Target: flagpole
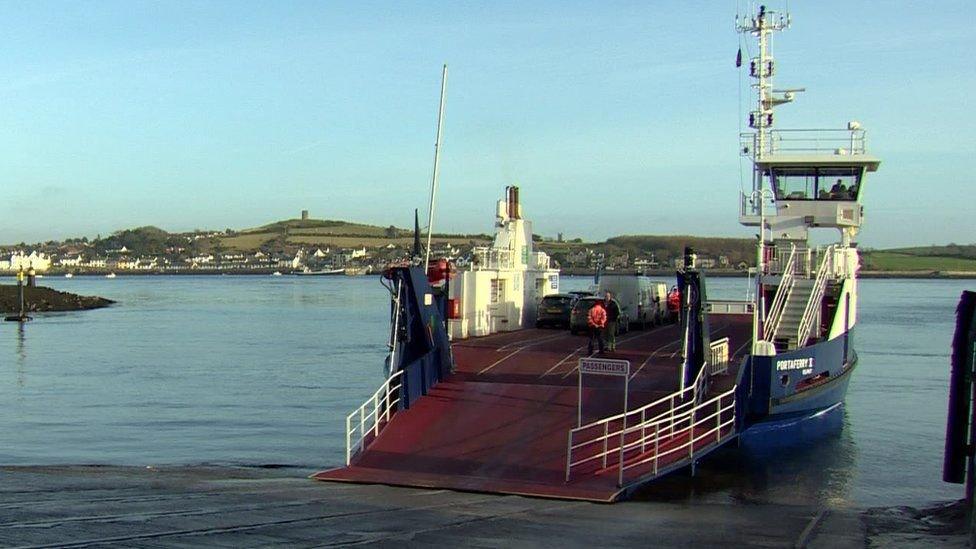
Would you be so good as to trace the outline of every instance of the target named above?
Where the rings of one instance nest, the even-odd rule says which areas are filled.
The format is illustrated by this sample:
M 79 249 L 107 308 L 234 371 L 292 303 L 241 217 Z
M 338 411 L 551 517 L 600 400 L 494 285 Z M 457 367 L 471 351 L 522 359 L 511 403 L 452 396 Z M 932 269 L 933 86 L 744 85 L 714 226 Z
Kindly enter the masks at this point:
M 427 244 L 425 253 L 424 268 L 426 270 L 429 264 L 433 223 L 433 218 L 437 185 L 439 172 L 439 155 L 442 137 L 443 112 L 444 112 L 448 66 L 444 63 L 442 71 L 442 81 L 438 114 L 434 157 L 428 217 L 428 227 Z

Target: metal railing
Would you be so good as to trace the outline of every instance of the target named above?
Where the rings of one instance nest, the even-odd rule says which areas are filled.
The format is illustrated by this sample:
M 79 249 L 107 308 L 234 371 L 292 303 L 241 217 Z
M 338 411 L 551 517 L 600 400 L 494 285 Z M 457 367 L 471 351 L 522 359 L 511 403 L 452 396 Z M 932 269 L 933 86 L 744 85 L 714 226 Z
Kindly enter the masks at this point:
M 699 402 L 707 393 L 710 367 L 706 361 L 702 366 L 693 384 L 639 408 L 592 422 L 570 430 L 567 436 L 566 482 L 571 479 L 573 471 L 585 466 L 603 470 L 610 466 L 619 465 L 623 462 L 618 459 L 622 448 L 628 444 L 626 434 L 641 431 L 641 439 L 648 438 L 646 426 L 668 425 L 671 431 L 658 427 L 655 436 L 667 434 L 677 435 L 677 431 L 684 422 L 691 421 L 690 413 L 700 406 Z M 624 471 L 621 467 L 619 475 Z
M 793 268 L 796 257 L 796 247 L 791 247 L 789 257 L 783 270 L 781 280 L 771 305 L 763 323 L 764 329 L 764 339 L 768 341 L 774 337 L 778 329 L 782 319 L 786 303 L 792 293 L 794 282 Z
M 656 476 L 663 461 L 665 464 L 682 461 L 687 457 L 688 461 L 693 461 L 696 447 L 718 444 L 733 433 L 735 421 L 735 385 L 731 389 L 693 407 L 677 417 L 662 418 L 625 429 L 623 435 L 624 440 L 631 433 L 635 434 L 632 441 L 620 445 L 618 461 L 621 465 L 618 474 L 618 486 L 623 486 L 626 472 L 642 466 L 647 472 Z M 636 454 L 629 459 L 627 453 Z M 646 434 L 649 429 L 651 434 Z
M 715 300 L 706 302 L 706 311 L 710 314 L 751 314 L 755 305 L 754 301 L 728 300 Z
M 740 134 L 740 152 L 743 156 L 754 157 L 756 152 L 761 156 L 773 154 L 792 153 L 824 153 L 840 155 L 858 155 L 866 153 L 866 132 L 862 129 L 779 129 L 768 131 L 762 152 L 757 150 L 759 146 L 757 132 L 744 132 Z
M 740 217 L 755 217 L 757 223 L 759 218 L 761 209 L 769 213 L 766 214 L 772 216 L 776 210 L 775 200 L 771 192 L 764 193 L 762 197 L 758 197 L 754 194 L 750 194 L 740 191 L 740 209 L 739 213 Z M 764 200 L 765 204 L 759 202 Z
M 350 465 L 353 457 L 358 453 L 366 449 L 369 443 L 377 437 L 384 426 L 389 423 L 390 419 L 401 399 L 402 378 L 403 370 L 399 370 L 389 377 L 372 396 L 367 399 L 361 406 L 347 416 L 346 421 L 346 466 Z
M 729 337 L 725 337 L 710 343 L 709 375 L 713 376 L 727 372 L 729 360 L 729 345 L 730 341 Z
M 510 269 L 514 268 L 515 260 L 514 252 L 510 250 L 491 247 L 477 247 L 472 250 L 472 261 L 471 265 L 473 270 L 479 270 L 484 269 L 495 270 Z
M 771 257 L 767 260 L 763 274 L 768 274 L 775 275 L 784 273 L 788 270 L 791 274 L 802 278 L 809 277 L 812 271 L 813 259 L 814 250 L 807 247 L 798 247 L 794 244 L 790 244 L 788 248 L 784 245 L 776 246 L 767 246 L 772 252 Z M 791 255 L 795 257 L 791 261 Z
M 834 247 L 829 245 L 822 255 L 821 261 L 818 268 L 814 284 L 799 324 L 797 334 L 797 346 L 803 346 L 809 337 L 812 326 L 822 300 L 825 290 L 828 274 L 832 272 L 832 263 Z

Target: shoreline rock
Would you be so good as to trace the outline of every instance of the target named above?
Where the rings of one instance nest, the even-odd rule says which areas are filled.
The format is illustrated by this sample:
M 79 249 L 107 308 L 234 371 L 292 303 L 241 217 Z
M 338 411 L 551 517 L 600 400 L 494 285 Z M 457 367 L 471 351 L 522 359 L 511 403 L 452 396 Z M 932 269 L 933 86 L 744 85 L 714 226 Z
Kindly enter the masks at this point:
M 45 287 L 25 287 L 25 307 L 30 312 L 57 312 L 88 310 L 108 307 L 116 302 L 97 296 L 85 296 L 59 291 Z M 17 285 L 0 285 L 0 314 L 12 314 L 19 313 L 20 309 Z

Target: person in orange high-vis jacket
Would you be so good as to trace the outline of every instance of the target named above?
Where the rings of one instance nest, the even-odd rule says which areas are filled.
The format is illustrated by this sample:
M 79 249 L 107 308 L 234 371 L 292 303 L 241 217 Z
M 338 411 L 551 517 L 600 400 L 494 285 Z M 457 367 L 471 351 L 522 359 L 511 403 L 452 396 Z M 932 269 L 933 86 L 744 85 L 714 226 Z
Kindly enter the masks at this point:
M 599 353 L 604 353 L 604 338 L 603 333 L 607 323 L 607 313 L 602 300 L 597 300 L 589 311 L 587 320 L 589 331 L 588 354 L 593 354 L 594 346 L 594 339 L 598 344 Z

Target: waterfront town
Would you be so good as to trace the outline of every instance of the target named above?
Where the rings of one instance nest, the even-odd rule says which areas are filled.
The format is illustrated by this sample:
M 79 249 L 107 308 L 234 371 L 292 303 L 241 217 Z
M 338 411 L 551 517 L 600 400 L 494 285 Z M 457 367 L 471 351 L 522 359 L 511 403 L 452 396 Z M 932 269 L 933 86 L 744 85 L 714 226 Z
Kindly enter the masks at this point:
M 413 232 L 391 226 L 386 228 L 345 222 L 309 219 L 304 211 L 303 217 L 244 231 L 196 231 L 171 234 L 154 226 L 118 231 L 109 236 L 90 239 L 85 237 L 31 244 L 0 245 L 0 273 L 12 274 L 32 269 L 39 274 L 186 274 L 290 272 L 317 272 L 340 269 L 347 274 L 365 274 L 409 258 L 413 242 Z M 600 243 L 585 243 L 580 239 L 564 240 L 561 234 L 552 239 L 535 235 L 536 246 L 547 252 L 564 272 L 592 272 L 598 269 L 648 272 L 673 269 L 680 263 L 682 242 L 689 237 L 619 237 Z M 700 263 L 703 268 L 744 271 L 750 266 L 748 240 L 696 238 L 701 249 Z M 490 244 L 489 235 L 460 235 L 440 234 L 433 239 L 432 256 L 450 259 L 458 268 L 470 264 L 476 249 Z

